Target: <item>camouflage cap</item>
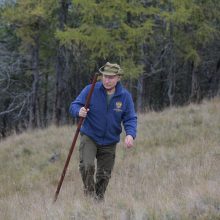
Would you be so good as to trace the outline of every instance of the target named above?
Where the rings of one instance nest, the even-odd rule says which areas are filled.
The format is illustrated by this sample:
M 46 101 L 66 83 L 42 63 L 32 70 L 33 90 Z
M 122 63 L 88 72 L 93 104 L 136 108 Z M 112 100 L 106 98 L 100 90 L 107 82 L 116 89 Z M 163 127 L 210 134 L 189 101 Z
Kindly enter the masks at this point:
M 123 75 L 123 71 L 122 70 L 118 64 L 114 64 L 107 62 L 106 64 L 99 69 L 99 72 L 103 74 L 104 75 L 111 75 L 109 76 L 114 75 Z

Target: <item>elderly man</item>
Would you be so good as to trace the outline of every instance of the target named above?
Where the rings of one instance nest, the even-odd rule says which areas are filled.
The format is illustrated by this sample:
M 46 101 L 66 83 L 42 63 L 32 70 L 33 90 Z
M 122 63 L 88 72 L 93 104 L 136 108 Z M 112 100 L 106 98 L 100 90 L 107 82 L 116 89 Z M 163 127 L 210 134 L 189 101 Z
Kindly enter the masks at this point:
M 122 70 L 118 64 L 112 64 L 108 62 L 103 66 L 99 70 L 102 75 L 102 81 L 96 83 L 90 103 L 88 110 L 84 108 L 87 96 L 91 87 L 91 85 L 86 86 L 75 100 L 70 104 L 70 112 L 73 117 L 86 117 L 80 131 L 81 136 L 80 141 L 79 152 L 80 162 L 79 166 L 84 186 L 84 191 L 85 195 L 91 195 L 97 200 L 103 200 L 104 196 L 111 174 L 114 165 L 115 159 L 116 146 L 120 139 L 120 135 L 122 131 L 122 123 L 126 134 L 125 139 L 125 147 L 129 148 L 134 146 L 134 138 L 136 137 L 137 119 L 132 98 L 129 92 L 124 88 L 120 82 L 120 79 L 123 74 Z M 94 178 L 95 171 L 95 167 L 97 167 L 96 174 L 96 178 Z M 95 166 L 95 161 L 97 162 L 97 166 Z

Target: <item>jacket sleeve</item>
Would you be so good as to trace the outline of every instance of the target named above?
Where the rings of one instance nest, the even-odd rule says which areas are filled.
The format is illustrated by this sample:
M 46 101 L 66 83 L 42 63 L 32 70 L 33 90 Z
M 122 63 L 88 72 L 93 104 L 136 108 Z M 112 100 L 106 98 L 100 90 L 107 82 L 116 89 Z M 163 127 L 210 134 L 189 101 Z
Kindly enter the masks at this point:
M 81 107 L 85 106 L 86 99 L 88 94 L 89 88 L 89 86 L 86 86 L 81 92 L 75 100 L 70 104 L 69 111 L 72 117 L 79 117 L 79 111 Z
M 123 115 L 123 116 L 122 120 L 126 135 L 130 135 L 134 138 L 136 137 L 137 127 L 137 116 L 134 108 L 134 104 L 131 96 L 130 93 L 128 93 L 126 101 L 126 109 Z

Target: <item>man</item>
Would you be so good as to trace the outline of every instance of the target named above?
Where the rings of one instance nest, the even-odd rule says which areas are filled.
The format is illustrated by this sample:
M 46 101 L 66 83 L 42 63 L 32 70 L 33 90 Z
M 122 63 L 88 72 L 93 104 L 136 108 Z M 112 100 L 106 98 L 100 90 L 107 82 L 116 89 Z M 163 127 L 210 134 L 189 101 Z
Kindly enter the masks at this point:
M 99 200 L 103 200 L 104 196 L 111 174 L 115 160 L 116 145 L 120 140 L 120 134 L 122 131 L 121 123 L 123 124 L 126 135 L 125 140 L 125 147 L 129 148 L 133 147 L 134 138 L 136 137 L 137 117 L 135 112 L 132 98 L 129 92 L 121 86 L 120 79 L 122 74 L 122 70 L 119 65 L 107 62 L 104 66 L 99 69 L 99 70 L 102 75 L 102 82 L 97 82 L 94 89 L 88 110 L 84 108 L 87 96 L 91 87 L 91 85 L 86 86 L 75 100 L 71 103 L 70 112 L 73 117 L 86 117 L 80 131 L 81 134 L 79 150 L 80 163 L 79 165 L 80 171 L 84 185 L 84 194 L 94 196 L 95 199 Z M 95 168 L 95 158 L 97 163 L 96 180 L 94 180 Z

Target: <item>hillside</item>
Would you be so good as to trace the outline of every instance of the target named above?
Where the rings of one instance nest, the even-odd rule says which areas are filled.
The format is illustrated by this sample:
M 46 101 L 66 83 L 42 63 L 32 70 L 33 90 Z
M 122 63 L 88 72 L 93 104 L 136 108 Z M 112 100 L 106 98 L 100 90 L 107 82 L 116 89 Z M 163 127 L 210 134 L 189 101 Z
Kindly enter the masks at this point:
M 190 105 L 185 107 L 168 109 L 162 112 L 149 112 L 138 117 L 138 136 L 135 142 L 135 147 L 129 150 L 124 149 L 123 142 L 118 144 L 117 149 L 116 162 L 106 195 L 106 203 L 96 204 L 90 199 L 83 197 L 82 184 L 78 169 L 78 143 L 75 149 L 63 184 L 57 202 L 52 203 L 57 184 L 61 174 L 71 143 L 75 128 L 67 126 L 59 128 L 52 126 L 47 129 L 31 131 L 18 135 L 13 135 L 0 143 L 0 219 L 8 220 L 27 219 L 82 219 L 95 220 L 108 219 L 119 220 L 134 219 L 140 220 L 151 219 L 220 219 L 220 113 L 220 98 L 197 105 Z

